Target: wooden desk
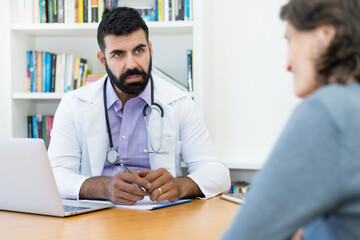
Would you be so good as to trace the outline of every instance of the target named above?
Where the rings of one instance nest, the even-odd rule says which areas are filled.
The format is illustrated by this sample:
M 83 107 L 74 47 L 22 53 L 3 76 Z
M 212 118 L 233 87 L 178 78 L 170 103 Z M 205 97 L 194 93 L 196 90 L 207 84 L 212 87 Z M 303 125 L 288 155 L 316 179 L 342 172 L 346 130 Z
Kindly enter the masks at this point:
M 11 239 L 74 239 L 78 240 L 83 239 L 157 239 L 216 239 L 220 236 L 230 223 L 239 208 L 237 204 L 216 197 L 208 200 L 195 200 L 189 203 L 169 207 L 155 210 L 135 210 L 120 208 L 115 208 L 64 218 L 0 211 L 0 239 L 4 240 Z

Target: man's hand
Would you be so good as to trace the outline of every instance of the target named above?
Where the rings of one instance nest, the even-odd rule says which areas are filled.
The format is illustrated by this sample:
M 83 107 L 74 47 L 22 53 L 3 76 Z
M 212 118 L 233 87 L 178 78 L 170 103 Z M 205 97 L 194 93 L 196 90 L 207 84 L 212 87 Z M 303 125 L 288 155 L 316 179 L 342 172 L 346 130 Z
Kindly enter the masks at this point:
M 136 184 L 138 184 L 146 188 L 151 188 L 151 184 L 145 179 L 140 177 L 135 170 L 131 170 L 132 174 L 127 173 L 123 172 L 118 172 L 115 176 L 111 178 L 107 177 L 98 177 L 90 178 L 85 181 L 81 187 L 79 197 L 83 199 L 106 199 L 118 204 L 131 205 L 144 198 L 148 193 L 139 188 Z
M 171 201 L 175 201 L 180 198 L 191 198 L 204 196 L 201 191 L 195 182 L 191 179 L 187 177 L 175 178 L 164 168 L 160 168 L 156 170 L 151 170 L 145 169 L 138 172 L 139 176 L 142 177 L 151 183 L 151 187 L 147 188 L 147 191 L 150 196 L 150 199 L 155 201 L 160 202 L 167 200 Z

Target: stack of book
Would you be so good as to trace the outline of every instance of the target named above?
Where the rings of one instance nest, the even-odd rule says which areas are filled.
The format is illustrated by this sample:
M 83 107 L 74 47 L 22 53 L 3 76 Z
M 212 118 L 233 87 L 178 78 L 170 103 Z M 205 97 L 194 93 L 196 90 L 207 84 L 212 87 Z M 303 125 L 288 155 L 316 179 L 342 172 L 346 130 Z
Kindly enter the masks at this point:
M 87 60 L 80 57 L 69 54 L 56 54 L 44 51 L 29 50 L 31 51 L 27 51 L 27 92 L 66 92 L 80 87 L 86 84 L 86 80 L 88 69 Z
M 180 20 L 189 21 L 193 19 L 193 0 L 155 0 L 155 21 L 176 21 Z
M 101 0 L 19 0 L 19 10 L 20 23 L 26 24 L 49 23 L 83 23 L 100 22 L 105 8 L 109 9 L 113 9 L 120 6 L 127 6 L 136 8 L 146 21 L 174 21 L 181 20 L 188 21 L 193 19 L 193 0 L 151 0 L 154 2 L 149 6 L 141 7 L 137 1 Z
M 52 129 L 54 116 L 50 115 L 31 115 L 27 117 L 28 121 L 28 138 L 42 138 L 44 141 L 47 148 L 48 148 L 50 140 L 50 133 Z
M 102 14 L 105 8 L 112 9 L 118 6 L 118 0 L 19 0 L 20 11 L 19 13 L 20 19 L 20 23 L 28 24 L 39 23 L 80 23 L 101 22 Z
M 238 181 L 240 182 L 235 182 L 231 183 L 231 187 L 228 192 L 229 193 L 246 193 L 249 187 L 250 186 L 248 182 L 244 181 Z

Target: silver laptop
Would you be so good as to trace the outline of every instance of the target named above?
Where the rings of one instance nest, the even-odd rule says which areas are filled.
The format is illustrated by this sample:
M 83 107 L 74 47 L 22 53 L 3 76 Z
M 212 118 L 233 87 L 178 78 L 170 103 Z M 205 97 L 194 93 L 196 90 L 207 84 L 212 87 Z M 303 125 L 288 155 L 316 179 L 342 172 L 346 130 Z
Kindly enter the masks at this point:
M 14 211 L 55 216 L 63 217 L 112 207 L 115 205 L 103 203 L 92 203 L 73 200 L 62 200 L 59 194 L 47 154 L 43 139 L 11 138 L 0 138 L 0 210 Z

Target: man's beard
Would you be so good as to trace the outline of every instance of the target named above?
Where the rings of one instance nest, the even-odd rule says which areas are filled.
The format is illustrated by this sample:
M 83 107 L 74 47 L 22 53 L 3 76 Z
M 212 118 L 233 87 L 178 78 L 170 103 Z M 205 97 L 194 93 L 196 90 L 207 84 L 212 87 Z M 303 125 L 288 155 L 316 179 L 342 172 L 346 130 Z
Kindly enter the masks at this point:
M 127 70 L 118 78 L 114 75 L 108 66 L 106 60 L 105 61 L 105 65 L 107 73 L 112 83 L 121 91 L 126 94 L 133 95 L 137 95 L 141 93 L 144 90 L 148 83 L 151 72 L 152 64 L 152 60 L 150 56 L 150 60 L 148 70 L 148 74 L 144 71 L 137 68 Z M 133 82 L 125 84 L 125 79 L 132 75 L 140 75 L 142 79 L 138 82 Z

